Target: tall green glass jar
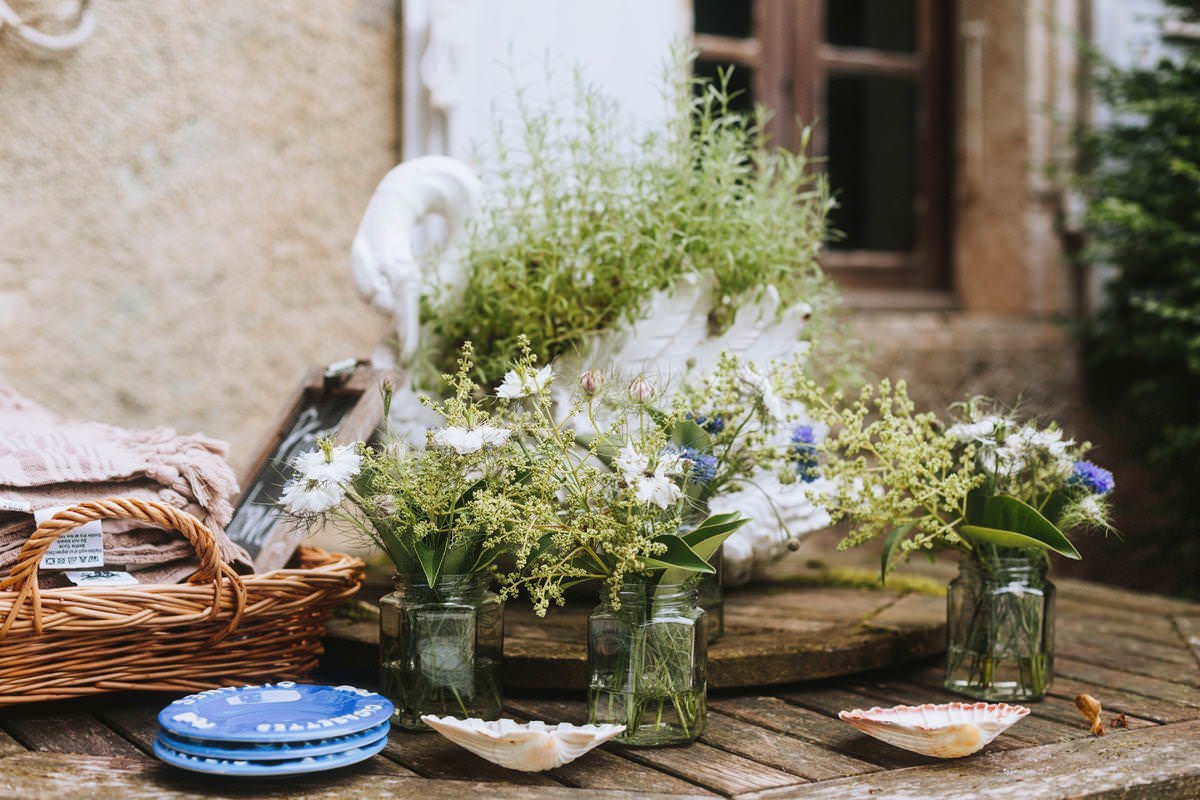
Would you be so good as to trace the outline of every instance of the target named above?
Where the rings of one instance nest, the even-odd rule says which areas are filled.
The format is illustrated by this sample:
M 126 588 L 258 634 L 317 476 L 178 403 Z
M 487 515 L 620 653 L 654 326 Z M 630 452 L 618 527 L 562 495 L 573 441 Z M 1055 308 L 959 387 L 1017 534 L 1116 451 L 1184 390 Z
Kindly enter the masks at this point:
M 616 741 L 635 746 L 660 746 L 694 742 L 704 730 L 706 715 L 707 653 L 705 618 L 695 581 L 656 586 L 653 580 L 631 575 L 619 591 L 619 608 L 606 597 L 588 618 L 589 700 L 589 723 L 625 724 L 626 730 Z
M 947 596 L 947 661 L 945 687 L 957 693 L 992 702 L 1030 701 L 1043 698 L 1053 677 L 1055 587 L 1047 577 L 1049 559 L 1043 551 L 1006 549 L 982 558 L 964 555 L 960 562 L 958 576 L 949 584 Z
M 491 577 L 487 572 L 468 575 L 442 575 L 434 585 L 398 576 L 395 590 L 380 600 L 381 691 L 396 705 L 393 723 L 412 730 L 429 730 L 420 720 L 422 713 L 487 719 L 498 719 L 502 705 L 501 663 L 503 652 L 503 603 L 489 588 Z

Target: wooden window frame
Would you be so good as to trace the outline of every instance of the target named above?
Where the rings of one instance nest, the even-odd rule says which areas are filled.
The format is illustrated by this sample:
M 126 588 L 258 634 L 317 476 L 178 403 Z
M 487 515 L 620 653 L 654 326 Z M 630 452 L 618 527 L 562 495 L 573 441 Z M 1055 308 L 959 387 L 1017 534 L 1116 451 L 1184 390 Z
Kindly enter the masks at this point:
M 824 155 L 828 133 L 822 119 L 827 81 L 830 74 L 883 75 L 909 78 L 915 83 L 918 95 L 913 247 L 910 251 L 826 250 L 821 261 L 847 288 L 940 290 L 951 288 L 951 244 L 950 239 L 952 134 L 949 123 L 952 0 L 915 0 L 917 13 L 916 46 L 912 54 L 831 45 L 824 41 L 824 0 L 753 0 L 754 37 L 741 38 L 695 33 L 693 43 L 701 59 L 753 69 L 753 99 L 774 111 L 767 129 L 774 143 L 793 149 L 801 146 L 802 130 L 795 120 L 813 124 L 813 152 Z

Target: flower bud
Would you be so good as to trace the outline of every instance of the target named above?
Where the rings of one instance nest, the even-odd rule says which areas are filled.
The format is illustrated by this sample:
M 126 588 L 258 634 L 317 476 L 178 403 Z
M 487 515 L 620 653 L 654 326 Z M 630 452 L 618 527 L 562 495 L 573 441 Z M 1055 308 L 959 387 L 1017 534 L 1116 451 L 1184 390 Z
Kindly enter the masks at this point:
M 656 392 L 656 388 L 643 376 L 639 376 L 630 383 L 628 389 L 631 399 L 638 403 L 646 403 L 653 398 Z
M 580 387 L 585 395 L 590 397 L 596 395 L 601 389 L 605 383 L 605 379 L 603 373 L 596 369 L 591 369 L 582 373 L 579 380 Z

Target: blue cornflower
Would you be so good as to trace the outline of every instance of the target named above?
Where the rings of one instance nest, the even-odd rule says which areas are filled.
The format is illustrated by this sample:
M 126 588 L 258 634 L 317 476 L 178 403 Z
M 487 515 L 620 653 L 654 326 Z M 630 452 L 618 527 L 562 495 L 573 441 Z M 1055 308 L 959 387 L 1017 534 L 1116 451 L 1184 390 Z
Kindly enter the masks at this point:
M 805 482 L 811 482 L 819 478 L 819 453 L 815 444 L 816 438 L 812 427 L 807 425 L 800 425 L 795 428 L 791 437 L 791 457 L 795 464 L 796 473 L 799 479 Z
M 691 447 L 683 447 L 678 450 L 679 457 L 688 465 L 690 479 L 699 485 L 707 484 L 716 476 L 717 458 L 710 454 L 703 453 Z
M 714 436 L 719 434 L 725 429 L 725 422 L 722 417 L 715 415 L 710 417 L 702 415 L 696 415 L 690 412 L 685 416 L 694 422 L 709 434 Z
M 1068 481 L 1068 485 L 1084 487 L 1094 494 L 1101 495 L 1111 492 L 1115 486 L 1115 481 L 1112 472 L 1089 461 L 1079 461 L 1074 464 L 1073 472 Z

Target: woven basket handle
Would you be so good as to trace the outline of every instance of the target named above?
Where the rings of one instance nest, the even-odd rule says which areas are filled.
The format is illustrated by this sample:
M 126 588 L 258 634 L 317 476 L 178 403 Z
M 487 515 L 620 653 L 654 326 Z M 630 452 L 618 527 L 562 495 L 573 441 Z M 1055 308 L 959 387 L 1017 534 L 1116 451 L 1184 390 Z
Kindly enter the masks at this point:
M 226 581 L 232 590 L 233 611 L 230 623 L 215 639 L 223 638 L 235 629 L 242 616 L 246 600 L 246 589 L 240 576 L 227 564 L 223 562 L 214 535 L 193 515 L 162 503 L 128 498 L 112 498 L 103 500 L 85 502 L 63 509 L 41 524 L 25 543 L 9 575 L 0 581 L 0 590 L 16 590 L 18 594 L 0 628 L 0 637 L 5 635 L 18 618 L 26 600 L 30 599 L 33 610 L 33 624 L 35 632 L 40 634 L 42 630 L 42 612 L 38 582 L 38 571 L 42 558 L 58 537 L 88 522 L 105 519 L 121 519 L 142 522 L 165 529 L 177 531 L 190 542 L 199 560 L 199 568 L 188 580 L 192 583 L 212 582 L 213 600 L 209 615 L 213 619 L 222 611 L 221 595 Z

